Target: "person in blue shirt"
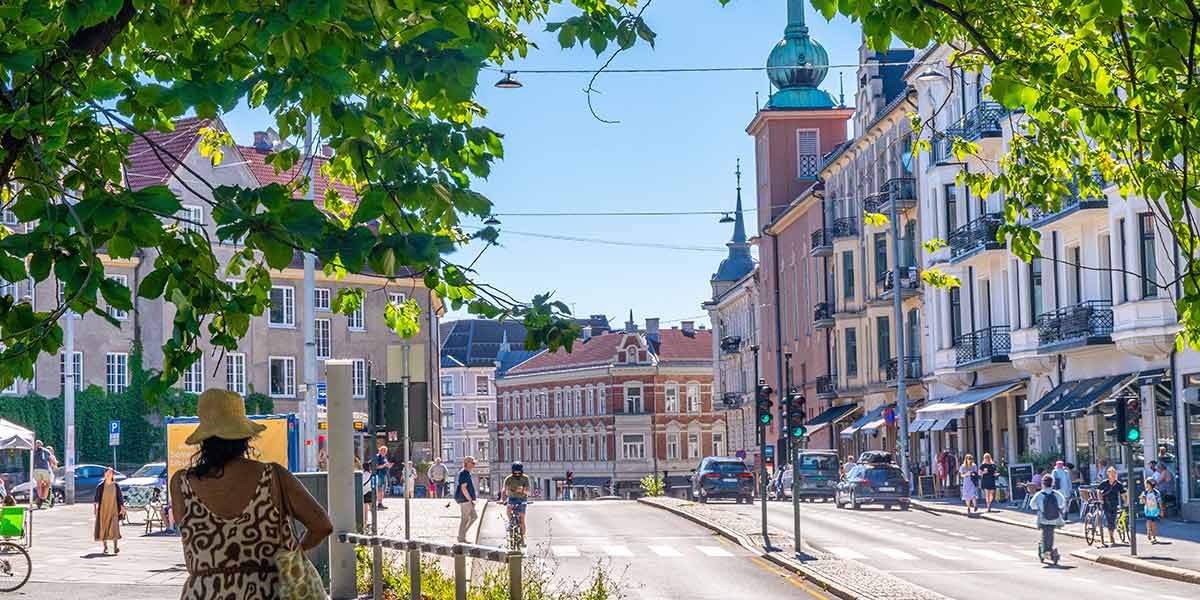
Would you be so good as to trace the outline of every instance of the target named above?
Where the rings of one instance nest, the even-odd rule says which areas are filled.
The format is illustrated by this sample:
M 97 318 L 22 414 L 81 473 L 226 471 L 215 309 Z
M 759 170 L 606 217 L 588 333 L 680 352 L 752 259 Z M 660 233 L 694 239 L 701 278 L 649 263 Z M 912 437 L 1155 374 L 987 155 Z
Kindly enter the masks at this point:
M 384 509 L 383 498 L 386 494 L 386 490 L 388 482 L 388 473 L 393 464 L 388 457 L 388 449 L 386 445 L 380 445 L 378 448 L 378 453 L 374 458 L 376 485 L 378 491 L 375 498 L 374 498 L 379 509 Z
M 1039 547 L 1039 559 L 1043 560 L 1047 552 L 1056 565 L 1059 559 L 1059 554 L 1054 545 L 1055 529 L 1066 524 L 1063 518 L 1066 508 L 1066 500 L 1062 493 L 1054 489 L 1054 478 L 1050 475 L 1045 475 L 1042 480 L 1042 489 L 1033 495 L 1028 502 L 1029 506 L 1037 511 L 1037 524 L 1042 533 L 1042 541 Z
M 461 543 L 467 542 L 466 535 L 468 530 L 477 518 L 475 504 L 477 497 L 471 471 L 475 465 L 475 459 L 471 456 L 465 456 L 464 461 L 464 466 L 457 475 L 454 493 L 455 500 L 460 508 L 460 524 L 457 541 Z

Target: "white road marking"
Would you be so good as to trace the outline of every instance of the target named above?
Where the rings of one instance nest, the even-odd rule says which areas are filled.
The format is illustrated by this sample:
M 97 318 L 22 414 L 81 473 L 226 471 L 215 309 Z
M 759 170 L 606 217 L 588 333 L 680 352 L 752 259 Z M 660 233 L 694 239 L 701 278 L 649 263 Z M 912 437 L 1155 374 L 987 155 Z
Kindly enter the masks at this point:
M 730 557 L 734 555 L 723 548 L 716 546 L 696 546 L 697 549 L 708 556 L 713 557 Z
M 985 558 L 1001 561 L 1014 561 L 1018 560 L 1017 558 L 1012 556 L 1001 553 L 994 550 L 988 549 L 967 548 L 968 551 Z
M 652 552 L 661 557 L 681 557 L 684 555 L 670 546 L 654 545 L 650 545 L 649 547 Z
M 917 560 L 917 557 L 901 550 L 884 547 L 877 547 L 876 550 L 895 560 Z
M 830 547 L 826 549 L 839 559 L 865 559 L 866 555 L 850 548 L 838 547 Z
M 924 529 L 932 529 L 932 527 L 928 525 L 924 524 L 918 524 L 917 526 Z
M 918 549 L 919 550 L 938 558 L 949 561 L 960 561 L 966 559 L 960 554 L 952 554 L 923 547 Z M 944 550 L 958 551 L 958 547 L 948 546 L 943 546 Z
M 1072 579 L 1078 582 L 1091 585 L 1090 584 L 1094 583 L 1094 581 L 1090 579 L 1086 578 L 1079 577 L 1075 577 Z
M 576 546 L 568 545 L 564 545 L 560 546 L 552 546 L 551 549 L 553 553 L 556 557 L 577 557 L 581 556 L 580 552 Z
M 974 536 L 968 536 L 970 535 L 966 536 L 966 539 L 974 541 L 985 541 L 981 538 Z
M 614 557 L 632 557 L 633 553 L 625 546 L 618 545 L 614 546 L 605 546 L 604 549 L 605 553 Z
M 1142 593 L 1141 589 L 1132 587 L 1119 585 L 1111 585 L 1112 588 L 1115 589 L 1132 593 Z
M 946 529 L 942 528 L 934 528 L 934 531 L 936 531 L 940 533 L 948 533 L 950 532 Z
M 1172 595 L 1162 595 L 1161 597 L 1166 600 L 1187 600 L 1184 598 Z

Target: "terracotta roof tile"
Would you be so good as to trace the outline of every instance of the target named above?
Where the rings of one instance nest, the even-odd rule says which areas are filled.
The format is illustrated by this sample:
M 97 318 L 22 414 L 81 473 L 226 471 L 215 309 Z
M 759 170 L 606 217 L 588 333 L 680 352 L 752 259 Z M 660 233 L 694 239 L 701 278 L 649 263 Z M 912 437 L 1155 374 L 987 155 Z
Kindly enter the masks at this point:
M 619 344 L 627 333 L 621 331 L 594 336 L 585 342 L 577 342 L 570 354 L 561 349 L 555 352 L 544 351 L 510 370 L 507 374 L 516 375 L 611 364 L 616 356 Z M 677 329 L 660 330 L 660 340 L 655 349 L 660 361 L 707 361 L 712 359 L 712 330 L 696 330 L 689 334 Z
M 252 146 L 237 146 L 239 150 L 247 161 L 247 165 L 256 178 L 265 186 L 271 183 L 278 183 L 286 187 L 293 188 L 293 198 L 304 198 L 304 189 L 297 186 L 302 180 L 301 172 L 303 165 L 303 158 L 286 171 L 276 172 L 274 166 L 265 162 L 266 157 L 272 152 L 268 150 L 262 150 Z M 320 204 L 327 188 L 331 185 L 342 195 L 343 199 L 349 202 L 353 202 L 357 196 L 352 188 L 338 181 L 332 182 L 320 175 L 320 168 L 328 159 L 318 155 L 315 160 L 313 181 L 315 185 L 314 198 Z
M 200 129 L 213 125 L 214 120 L 194 117 L 175 120 L 175 132 L 146 131 L 145 137 L 135 135 L 129 146 L 127 161 L 128 188 L 136 191 L 150 186 L 164 184 L 172 172 L 198 142 Z M 149 138 L 162 149 L 158 150 L 145 138 Z

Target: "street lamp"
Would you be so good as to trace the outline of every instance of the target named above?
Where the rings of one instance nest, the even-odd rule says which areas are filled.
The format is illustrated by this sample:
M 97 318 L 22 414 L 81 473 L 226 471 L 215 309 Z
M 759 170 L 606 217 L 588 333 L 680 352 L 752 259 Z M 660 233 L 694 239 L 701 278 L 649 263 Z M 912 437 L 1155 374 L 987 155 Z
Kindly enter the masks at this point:
M 724 213 L 723 217 L 718 222 L 722 224 L 734 223 L 735 219 L 731 217 L 729 213 Z
M 917 81 L 925 83 L 932 83 L 938 81 L 945 80 L 947 75 L 932 67 L 928 67 L 916 77 Z
M 489 217 L 482 223 L 489 226 L 494 226 L 502 224 L 496 217 L 495 215 L 489 215 Z
M 513 78 L 514 71 L 501 71 L 504 73 L 504 77 L 495 84 L 495 87 L 505 89 L 515 89 L 523 87 L 523 84 Z

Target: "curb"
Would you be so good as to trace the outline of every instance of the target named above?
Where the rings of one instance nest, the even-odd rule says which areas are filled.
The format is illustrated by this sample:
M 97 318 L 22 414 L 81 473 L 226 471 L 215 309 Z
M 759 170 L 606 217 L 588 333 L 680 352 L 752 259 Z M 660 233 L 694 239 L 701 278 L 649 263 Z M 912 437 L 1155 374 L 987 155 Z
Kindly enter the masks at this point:
M 1137 572 L 1148 575 L 1187 583 L 1200 585 L 1200 572 L 1166 565 L 1158 565 L 1142 559 L 1104 554 L 1095 554 L 1082 550 L 1070 552 L 1071 556 L 1091 561 L 1100 564 Z
M 912 505 L 933 512 L 952 514 L 967 516 L 965 508 L 961 508 L 954 506 L 949 506 L 938 504 L 932 504 L 917 500 L 912 500 Z M 1039 530 L 1035 524 L 1023 522 L 1001 516 L 998 514 L 992 514 L 984 512 L 978 514 L 981 519 L 1025 528 L 1033 530 Z M 1055 534 L 1081 539 L 1086 539 L 1083 534 L 1063 529 L 1058 529 Z
M 731 540 L 757 556 L 797 574 L 824 590 L 844 600 L 857 600 L 864 597 L 861 593 L 852 588 L 840 585 L 822 575 L 804 567 L 802 563 L 786 559 L 769 552 L 765 552 L 747 536 L 740 534 L 712 521 L 671 506 L 650 501 L 640 497 L 636 502 L 667 511 L 713 531 Z

